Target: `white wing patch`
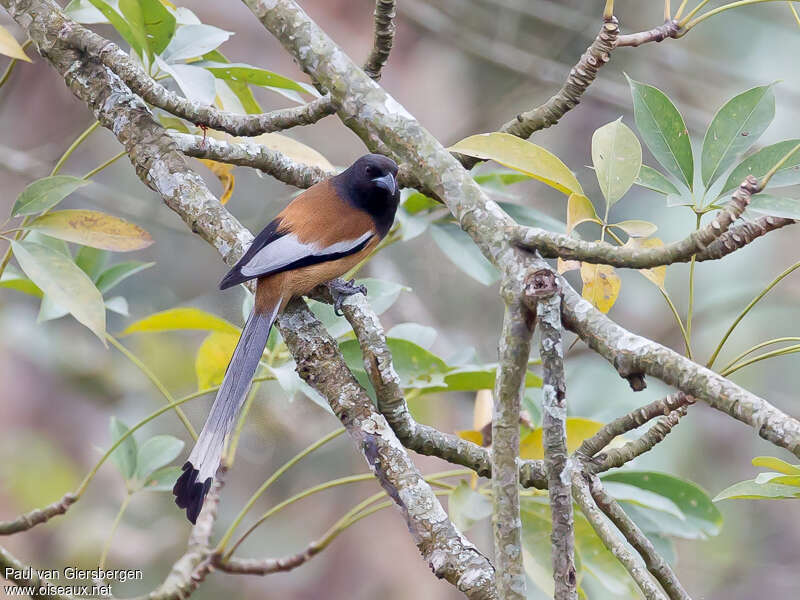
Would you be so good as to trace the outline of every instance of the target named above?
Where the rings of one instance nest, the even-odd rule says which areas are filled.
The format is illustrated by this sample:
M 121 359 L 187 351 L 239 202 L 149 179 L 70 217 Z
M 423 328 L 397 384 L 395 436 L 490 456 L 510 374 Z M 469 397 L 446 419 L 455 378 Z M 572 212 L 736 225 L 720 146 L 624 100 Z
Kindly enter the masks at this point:
M 355 239 L 342 241 L 325 247 L 315 244 L 305 244 L 301 242 L 292 234 L 285 235 L 268 244 L 254 255 L 249 261 L 240 268 L 242 275 L 249 277 L 256 276 L 273 272 L 305 258 L 314 256 L 319 257 L 336 254 L 345 253 L 352 250 L 365 242 L 375 234 L 370 231 Z

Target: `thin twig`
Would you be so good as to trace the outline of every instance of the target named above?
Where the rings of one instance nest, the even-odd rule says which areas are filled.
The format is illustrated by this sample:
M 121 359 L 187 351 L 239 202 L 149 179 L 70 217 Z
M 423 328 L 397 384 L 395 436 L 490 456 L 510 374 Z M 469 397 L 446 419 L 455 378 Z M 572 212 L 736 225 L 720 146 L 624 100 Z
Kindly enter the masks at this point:
M 395 8 L 395 0 L 376 0 L 374 15 L 374 38 L 373 47 L 364 65 L 364 70 L 368 76 L 377 81 L 381 76 L 381 71 L 389 56 L 393 44 L 396 28 L 394 21 L 396 15 Z

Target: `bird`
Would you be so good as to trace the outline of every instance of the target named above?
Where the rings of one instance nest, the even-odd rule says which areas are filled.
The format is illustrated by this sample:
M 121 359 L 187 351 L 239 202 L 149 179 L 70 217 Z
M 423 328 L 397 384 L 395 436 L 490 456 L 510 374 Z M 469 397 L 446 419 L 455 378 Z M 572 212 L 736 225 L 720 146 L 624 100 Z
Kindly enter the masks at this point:
M 338 279 L 370 254 L 391 229 L 400 198 L 397 176 L 398 166 L 392 159 L 378 154 L 368 154 L 359 158 L 347 169 L 310 187 L 291 201 L 255 238 L 243 256 L 224 277 L 218 287 L 223 290 L 253 279 L 257 280 L 254 306 L 245 324 L 205 424 L 173 489 L 176 505 L 185 511 L 189 521 L 195 524 L 220 463 L 223 451 L 258 366 L 272 327 L 278 315 L 291 299 L 306 294 L 319 285 L 327 283 L 333 297 L 336 313 L 341 314 L 341 303 L 348 295 L 367 292 L 364 287 Z

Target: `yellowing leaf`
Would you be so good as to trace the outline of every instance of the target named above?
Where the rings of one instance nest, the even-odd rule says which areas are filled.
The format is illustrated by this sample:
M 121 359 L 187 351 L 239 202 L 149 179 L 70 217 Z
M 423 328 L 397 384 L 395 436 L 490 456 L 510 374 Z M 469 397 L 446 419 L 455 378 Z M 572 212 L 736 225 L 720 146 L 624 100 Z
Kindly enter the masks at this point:
M 238 334 L 226 333 L 215 331 L 206 337 L 197 352 L 195 363 L 195 368 L 198 386 L 198 390 L 206 389 L 221 384 L 239 338 Z
M 199 309 L 188 307 L 171 309 L 156 313 L 135 322 L 125 329 L 121 335 L 126 335 L 137 332 L 156 332 L 180 330 L 202 330 L 226 333 L 238 336 L 240 332 L 239 328 L 217 316 Z
M 22 47 L 8 30 L 1 26 L 0 27 L 0 54 L 28 62 L 33 62 L 25 53 Z
M 752 458 L 752 465 L 767 468 L 788 475 L 800 475 L 800 466 L 794 465 L 775 457 L 763 456 Z
M 583 283 L 582 296 L 602 312 L 607 313 L 616 301 L 621 287 L 621 281 L 613 267 L 606 265 L 582 263 L 581 268 L 581 276 Z
M 493 394 L 490 389 L 477 390 L 475 401 L 473 416 L 473 425 L 474 429 L 479 431 L 492 421 L 493 411 Z
M 604 426 L 603 423 L 583 418 L 574 417 L 567 419 L 566 423 L 567 441 L 567 449 L 569 453 L 574 452 L 584 440 L 592 436 L 596 433 Z M 520 443 L 520 457 L 524 459 L 540 459 L 544 458 L 544 453 L 542 440 L 543 432 L 541 428 L 537 428 L 524 437 Z
M 233 165 L 228 164 L 206 159 L 198 159 L 222 182 L 223 190 L 219 199 L 221 204 L 226 204 L 230 198 L 234 190 L 235 184 L 235 178 L 233 174 Z
M 648 269 L 641 269 L 639 272 L 658 287 L 664 289 L 666 270 L 666 265 Z M 643 248 L 648 248 L 661 247 L 665 244 L 658 238 L 650 238 L 644 239 L 631 237 L 625 245 L 628 246 Z
M 136 225 L 109 214 L 88 210 L 62 210 L 48 213 L 35 219 L 26 227 L 56 238 L 96 248 L 120 252 L 135 251 L 149 246 L 154 242 L 149 233 Z
M 627 220 L 611 225 L 624 231 L 629 236 L 632 238 L 644 238 L 648 237 L 657 231 L 658 227 L 654 224 L 650 222 L 642 220 Z
M 557 260 L 557 268 L 559 275 L 569 271 L 579 269 L 581 265 L 580 261 L 570 260 L 564 260 L 559 257 Z
M 256 143 L 263 145 L 273 150 L 278 151 L 298 162 L 311 166 L 315 166 L 327 171 L 334 171 L 333 165 L 320 153 L 316 150 L 302 143 L 282 134 L 274 133 L 264 133 L 250 140 Z
M 601 222 L 591 202 L 585 195 L 574 193 L 569 196 L 567 208 L 567 214 L 566 233 L 568 234 L 579 224 L 589 221 Z
M 506 133 L 497 132 L 470 136 L 452 146 L 449 150 L 477 158 L 494 160 L 503 165 L 532 177 L 566 194 L 583 194 L 583 191 L 575 176 L 559 158 L 540 146 Z
M 472 430 L 461 430 L 456 432 L 456 435 L 462 439 L 469 441 L 481 446 L 483 445 L 483 436 L 480 431 Z

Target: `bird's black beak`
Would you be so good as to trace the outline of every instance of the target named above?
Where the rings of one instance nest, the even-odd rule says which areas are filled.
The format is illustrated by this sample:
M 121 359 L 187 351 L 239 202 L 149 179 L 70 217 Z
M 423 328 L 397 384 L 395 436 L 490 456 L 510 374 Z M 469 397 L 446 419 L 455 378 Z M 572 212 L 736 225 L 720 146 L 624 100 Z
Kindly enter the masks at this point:
M 384 189 L 388 191 L 390 196 L 392 196 L 396 193 L 397 185 L 395 178 L 391 173 L 387 173 L 386 175 L 372 179 L 372 181 L 378 188 Z

